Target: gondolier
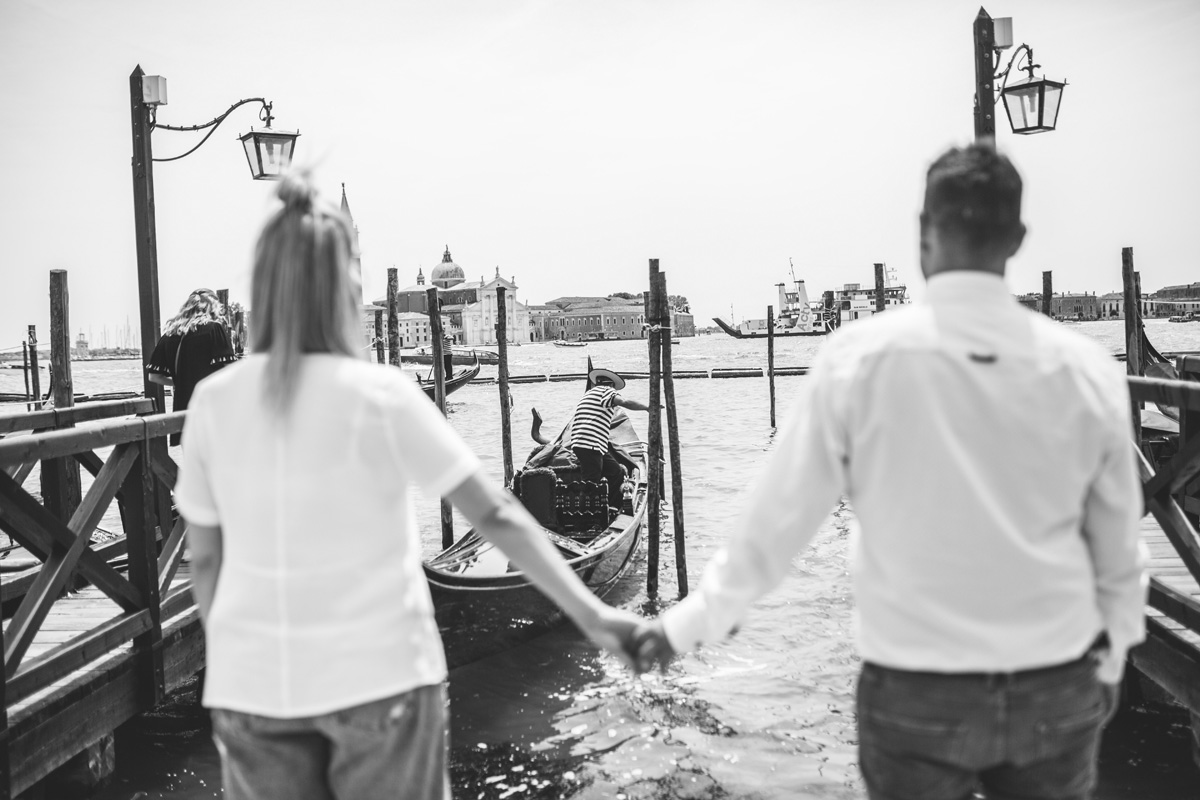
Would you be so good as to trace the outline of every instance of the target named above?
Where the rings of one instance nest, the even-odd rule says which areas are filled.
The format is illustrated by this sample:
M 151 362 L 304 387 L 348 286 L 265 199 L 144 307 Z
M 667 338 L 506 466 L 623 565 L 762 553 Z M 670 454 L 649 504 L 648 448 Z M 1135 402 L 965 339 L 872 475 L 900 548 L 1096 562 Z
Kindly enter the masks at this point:
M 448 333 L 444 333 L 442 338 L 443 340 L 443 361 L 445 378 L 448 379 L 453 375 L 453 355 L 452 351 L 453 339 Z
M 624 469 L 609 451 L 610 431 L 616 406 L 647 412 L 650 407 L 635 400 L 625 398 L 616 392 L 625 387 L 625 380 L 610 370 L 598 368 L 589 372 L 589 384 L 593 387 L 586 391 L 575 408 L 570 429 L 570 447 L 578 459 L 584 480 L 599 480 L 602 476 L 608 480 L 608 502 L 611 507 L 620 507 L 622 498 L 621 488 L 625 473 Z

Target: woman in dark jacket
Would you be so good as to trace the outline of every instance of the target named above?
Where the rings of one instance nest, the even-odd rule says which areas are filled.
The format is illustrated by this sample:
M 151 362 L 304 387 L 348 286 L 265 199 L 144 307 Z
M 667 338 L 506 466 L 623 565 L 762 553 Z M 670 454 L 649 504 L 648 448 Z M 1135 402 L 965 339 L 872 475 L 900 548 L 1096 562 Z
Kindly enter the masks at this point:
M 151 381 L 165 385 L 174 385 L 172 411 L 186 410 L 191 396 L 199 381 L 236 359 L 222 316 L 222 306 L 214 291 L 201 288 L 192 292 L 174 317 L 168 321 L 146 367 Z M 173 438 L 172 445 L 177 443 L 177 435 Z

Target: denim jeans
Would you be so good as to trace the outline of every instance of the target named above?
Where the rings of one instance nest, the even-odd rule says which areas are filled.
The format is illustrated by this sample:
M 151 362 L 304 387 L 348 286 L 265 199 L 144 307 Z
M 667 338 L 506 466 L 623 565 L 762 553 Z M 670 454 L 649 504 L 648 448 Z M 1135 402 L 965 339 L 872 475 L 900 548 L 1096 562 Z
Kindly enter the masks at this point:
M 447 699 L 444 685 L 425 686 L 396 696 L 313 717 L 281 719 L 219 709 L 212 710 L 214 737 L 221 756 L 224 796 L 232 800 L 346 800 L 400 798 L 419 800 L 449 800 L 451 795 L 447 769 Z
M 1091 797 L 1096 780 L 1096 762 L 1101 729 L 1116 710 L 1117 687 L 1103 684 L 1096 677 L 1094 660 L 1087 656 L 1065 665 L 1013 673 L 944 674 L 898 671 L 865 662 L 860 676 L 857 705 L 861 769 L 871 800 L 966 800 L 979 790 L 990 800 L 1014 799 L 1081 800 Z

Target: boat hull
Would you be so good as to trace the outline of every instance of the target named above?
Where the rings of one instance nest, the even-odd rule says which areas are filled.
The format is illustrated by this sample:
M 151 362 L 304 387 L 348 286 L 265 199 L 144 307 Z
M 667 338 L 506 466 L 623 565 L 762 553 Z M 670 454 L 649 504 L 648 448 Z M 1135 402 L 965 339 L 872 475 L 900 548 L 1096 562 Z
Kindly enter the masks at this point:
M 476 360 L 469 369 L 461 371 L 453 375 L 445 384 L 445 392 L 447 396 L 468 383 L 479 375 L 480 365 Z M 418 377 L 419 386 L 432 401 L 436 398 L 435 386 L 432 379 L 427 380 Z
M 767 331 L 747 333 L 731 326 L 719 318 L 712 319 L 726 334 L 739 339 L 765 339 L 769 338 Z M 802 331 L 788 330 L 780 331 L 774 333 L 774 338 L 803 337 L 827 336 L 828 331 L 824 330 Z
M 517 571 L 501 579 L 474 581 L 443 572 L 428 564 L 425 570 L 435 608 L 435 615 L 449 667 L 452 669 L 515 646 L 547 631 L 564 621 L 564 616 L 560 609 Z M 614 539 L 611 545 L 598 552 L 572 559 L 568 563 L 581 580 L 600 598 L 608 596 L 633 566 L 641 544 L 642 520 L 640 514 L 636 522 Z
M 453 351 L 452 356 L 452 364 L 459 365 L 473 365 L 477 359 L 480 364 L 499 364 L 499 355 L 488 351 L 473 351 L 469 352 Z M 428 365 L 433 365 L 433 355 L 426 353 L 418 353 L 408 354 L 402 353 L 400 357 L 402 363 L 408 363 Z

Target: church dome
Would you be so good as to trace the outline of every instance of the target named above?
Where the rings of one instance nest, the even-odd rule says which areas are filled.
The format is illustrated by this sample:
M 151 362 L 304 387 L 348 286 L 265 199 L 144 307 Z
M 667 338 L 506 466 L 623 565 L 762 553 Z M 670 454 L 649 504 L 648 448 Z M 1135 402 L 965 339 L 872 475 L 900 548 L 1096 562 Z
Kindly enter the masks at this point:
M 465 282 L 465 274 L 462 268 L 453 262 L 447 245 L 441 263 L 431 271 L 430 281 L 433 285 L 443 289 Z

